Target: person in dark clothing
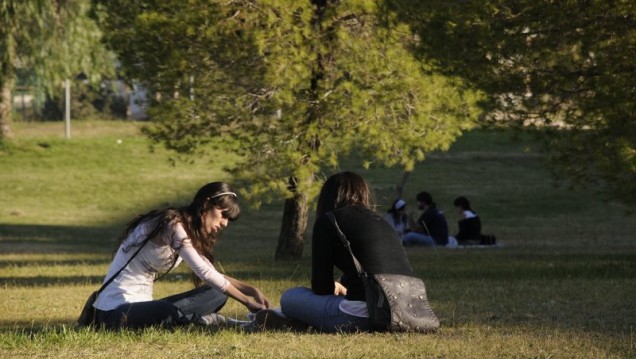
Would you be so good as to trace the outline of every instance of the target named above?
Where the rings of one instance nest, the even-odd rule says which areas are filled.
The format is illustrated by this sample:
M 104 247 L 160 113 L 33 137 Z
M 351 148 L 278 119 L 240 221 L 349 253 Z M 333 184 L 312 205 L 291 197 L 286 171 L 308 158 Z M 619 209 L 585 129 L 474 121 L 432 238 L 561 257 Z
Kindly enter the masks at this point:
M 366 271 L 371 274 L 390 273 L 412 276 L 414 275 L 398 236 L 394 229 L 373 208 L 371 188 L 363 178 L 353 172 L 343 172 L 331 176 L 322 187 L 318 202 L 312 240 L 312 265 L 311 288 L 293 288 L 286 291 L 281 298 L 281 310 L 286 317 L 303 322 L 319 331 L 328 332 L 342 331 L 347 332 L 370 330 L 370 326 L 363 282 L 359 278 L 351 257 L 338 236 L 336 229 L 325 214 L 329 212 L 333 212 L 341 229 L 351 244 L 352 251 Z M 334 268 L 339 269 L 343 274 L 338 282 L 334 282 Z
M 443 213 L 436 206 L 431 195 L 427 192 L 420 192 L 416 197 L 419 209 L 423 210 L 423 212 L 416 222 L 412 226 L 412 231 L 404 235 L 402 242 L 405 246 L 416 245 L 435 246 L 433 245 L 444 246 L 448 245 L 448 227 L 446 219 Z
M 461 196 L 455 199 L 454 204 L 458 210 L 461 218 L 458 222 L 459 231 L 455 237 L 458 245 L 497 245 L 496 236 L 491 234 L 482 234 L 481 219 L 471 207 L 470 203 L 466 197 Z
M 465 196 L 460 196 L 454 200 L 454 205 L 457 209 L 461 218 L 458 222 L 459 231 L 455 236 L 455 237 L 459 245 L 474 244 L 479 244 L 481 240 L 481 222 L 479 217 L 471 207 L 469 200 Z

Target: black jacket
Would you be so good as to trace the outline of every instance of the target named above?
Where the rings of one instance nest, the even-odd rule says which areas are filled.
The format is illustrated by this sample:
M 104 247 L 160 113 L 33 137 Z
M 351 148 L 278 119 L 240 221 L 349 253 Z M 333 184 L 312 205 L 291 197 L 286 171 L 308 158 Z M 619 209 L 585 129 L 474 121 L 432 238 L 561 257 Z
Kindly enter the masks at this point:
M 458 222 L 459 231 L 456 236 L 455 236 L 458 242 L 473 241 L 479 241 L 481 236 L 481 225 L 480 218 L 477 216 L 469 218 L 463 219 Z
M 372 274 L 400 274 L 410 276 L 414 275 L 407 258 L 400 239 L 394 229 L 379 214 L 364 207 L 349 206 L 333 210 L 339 226 L 351 244 L 352 250 L 366 272 Z M 314 224 L 312 242 L 312 290 L 319 295 L 328 295 L 334 293 L 334 266 L 343 272 L 340 282 L 347 288 L 346 299 L 365 301 L 364 286 L 358 275 L 350 255 L 338 236 L 335 228 L 326 215 L 322 215 Z
M 448 244 L 448 225 L 445 217 L 441 211 L 435 207 L 430 207 L 423 213 L 418 220 L 418 225 L 424 225 L 424 233 L 430 235 L 435 241 L 437 245 L 441 245 L 443 246 Z

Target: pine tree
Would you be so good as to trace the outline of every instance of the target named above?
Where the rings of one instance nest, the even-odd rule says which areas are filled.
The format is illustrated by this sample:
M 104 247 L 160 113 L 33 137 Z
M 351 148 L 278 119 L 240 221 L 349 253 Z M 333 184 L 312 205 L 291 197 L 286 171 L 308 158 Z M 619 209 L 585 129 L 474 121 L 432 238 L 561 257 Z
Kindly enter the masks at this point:
M 369 163 L 410 169 L 430 151 L 447 149 L 453 141 L 477 116 L 476 103 L 480 97 L 455 78 L 443 76 L 413 56 L 409 49 L 417 40 L 405 25 L 385 26 L 392 21 L 375 1 L 293 1 L 289 0 L 239 1 L 166 1 L 158 5 L 149 1 L 125 2 L 109 1 L 103 3 L 109 15 L 105 24 L 111 46 L 117 51 L 127 75 L 146 84 L 159 97 L 150 111 L 154 123 L 146 131 L 153 139 L 183 153 L 192 155 L 205 146 L 220 145 L 238 154 L 240 159 L 230 170 L 242 187 L 241 192 L 256 203 L 283 195 L 286 199 L 276 259 L 296 258 L 301 255 L 308 214 L 308 203 L 318 192 L 325 169 L 337 167 L 340 158 L 355 149 Z

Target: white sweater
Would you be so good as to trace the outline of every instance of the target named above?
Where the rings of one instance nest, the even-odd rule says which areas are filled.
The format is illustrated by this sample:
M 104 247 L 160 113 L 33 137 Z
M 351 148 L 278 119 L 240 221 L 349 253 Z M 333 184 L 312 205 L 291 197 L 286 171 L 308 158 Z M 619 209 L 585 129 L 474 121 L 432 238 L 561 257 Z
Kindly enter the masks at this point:
M 229 281 L 220 273 L 214 267 L 207 258 L 203 257 L 196 251 L 181 224 L 177 222 L 171 229 L 148 241 L 139 253 L 130 263 L 100 294 L 94 304 L 95 308 L 105 311 L 112 310 L 125 303 L 151 301 L 155 276 L 170 269 L 174 260 L 174 255 L 179 255 L 174 267 L 180 264 L 183 259 L 193 272 L 207 284 L 224 292 L 229 285 Z M 104 282 L 121 269 L 138 249 L 151 229 L 149 223 L 142 223 L 134 229 L 120 246 L 110 266 Z

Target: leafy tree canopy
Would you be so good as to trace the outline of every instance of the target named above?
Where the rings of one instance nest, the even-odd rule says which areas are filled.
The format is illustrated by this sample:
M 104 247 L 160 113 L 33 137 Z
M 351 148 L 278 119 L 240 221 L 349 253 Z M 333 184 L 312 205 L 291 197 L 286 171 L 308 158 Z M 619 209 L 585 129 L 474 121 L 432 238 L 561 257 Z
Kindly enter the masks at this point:
M 415 58 L 409 50 L 415 40 L 407 26 L 388 27 L 383 25 L 391 20 L 375 1 L 334 2 L 277 0 L 261 1 L 104 1 L 107 16 L 105 24 L 111 45 L 117 52 L 129 77 L 137 79 L 156 92 L 159 98 L 150 111 L 155 124 L 146 131 L 151 137 L 173 149 L 190 154 L 210 143 L 221 143 L 241 156 L 231 171 L 242 185 L 243 194 L 257 202 L 279 196 L 291 197 L 304 208 L 319 188 L 321 172 L 326 167 L 337 167 L 339 157 L 355 149 L 367 162 L 410 169 L 430 151 L 447 149 L 454 139 L 477 118 L 479 94 L 466 88 L 458 78 L 441 75 L 434 67 Z M 301 224 L 298 235 L 305 231 Z M 298 216 L 306 221 L 306 213 Z
M 36 85 L 41 89 L 50 93 L 60 88 L 62 79 L 73 78 L 83 72 L 90 80 L 95 81 L 103 74 L 112 74 L 115 58 L 101 45 L 101 31 L 97 24 L 91 17 L 91 0 L 61 0 L 57 1 L 39 0 L 24 1 L 20 0 L 3 0 L 0 4 L 0 87 L 2 91 L 0 95 L 0 137 L 10 137 L 11 103 L 11 95 L 15 81 L 17 68 L 30 69 L 35 73 Z
M 396 12 L 399 21 L 408 23 L 420 38 L 416 52 L 425 61 L 433 62 L 450 75 L 463 77 L 489 94 L 489 119 L 496 124 L 542 127 L 547 153 L 556 172 L 585 184 L 605 183 L 612 194 L 626 202 L 636 205 L 636 88 L 632 83 L 636 73 L 634 61 L 636 54 L 636 4 L 632 1 L 498 1 L 437 1 L 391 0 L 389 7 Z
M 229 3 L 213 1 L 134 1 L 104 2 L 109 14 L 107 24 L 110 43 L 117 51 L 129 76 L 145 83 L 161 96 L 152 114 L 157 124 L 148 132 L 172 148 L 188 152 L 218 136 L 227 140 L 244 159 L 237 167 L 237 174 L 249 180 L 251 194 L 287 193 L 287 177 L 300 178 L 299 186 L 304 192 L 313 186 L 314 175 L 325 165 L 337 166 L 337 156 L 354 148 L 363 149 L 369 159 L 387 165 L 398 165 L 409 169 L 429 151 L 447 148 L 456 136 L 476 118 L 478 95 L 466 89 L 458 79 L 442 75 L 410 55 L 408 48 L 414 41 L 406 26 L 389 29 L 380 26 L 383 20 L 374 1 L 340 2 L 325 7 L 318 19 L 316 6 L 308 1 L 233 1 Z M 188 96 L 192 88 L 194 99 Z

